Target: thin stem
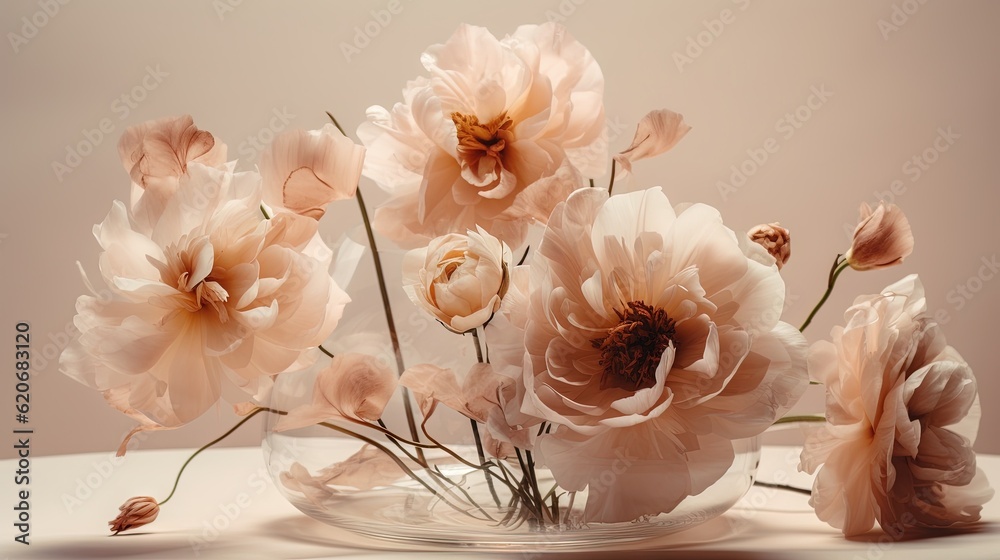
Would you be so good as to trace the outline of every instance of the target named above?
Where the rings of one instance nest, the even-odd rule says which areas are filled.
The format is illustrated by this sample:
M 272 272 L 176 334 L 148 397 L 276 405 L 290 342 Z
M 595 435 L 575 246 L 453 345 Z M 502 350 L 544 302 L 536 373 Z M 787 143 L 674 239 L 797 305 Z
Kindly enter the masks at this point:
M 321 422 L 316 425 L 323 426 L 358 439 L 375 447 L 387 455 L 409 476 L 419 483 L 433 495 L 457 511 L 474 518 L 476 517 L 463 510 L 446 499 L 424 480 L 418 476 L 398 457 L 387 448 L 380 443 L 372 439 L 355 432 L 328 422 Z
M 405 366 L 391 308 L 380 256 L 360 186 L 358 185 L 355 195 L 366 232 L 369 244 L 373 254 L 373 260 L 388 328 L 397 366 L 398 373 L 401 377 L 405 370 Z M 418 441 L 419 437 L 408 389 L 401 386 L 401 393 L 408 426 L 412 439 Z M 336 119 L 330 112 L 326 112 L 327 115 L 342 134 L 346 137 L 346 132 Z M 423 459 L 423 451 L 417 447 L 416 452 L 419 458 Z
M 265 219 L 270 219 L 271 217 L 265 208 L 263 204 L 261 204 L 259 208 L 261 212 Z
M 219 437 L 206 444 L 193 453 L 182 465 L 175 479 L 173 487 L 168 495 L 164 500 L 161 501 L 156 505 L 161 506 L 169 501 L 177 490 L 180 478 L 185 469 L 192 460 L 203 451 L 209 448 L 223 440 L 240 427 L 256 415 L 266 409 L 261 408 L 257 408 Z
M 759 486 L 767 488 L 771 488 L 789 491 L 811 496 L 811 490 L 807 489 L 799 488 L 786 485 L 773 483 L 763 482 L 758 480 L 754 482 L 754 486 Z
M 482 443 L 477 420 L 469 418 L 471 425 L 477 452 L 479 461 L 481 465 L 486 465 L 486 459 Z M 482 364 L 484 362 L 482 349 L 478 333 L 478 329 L 472 329 L 471 333 L 473 338 L 478 363 Z M 492 478 L 487 470 L 485 476 L 489 490 L 494 500 L 496 507 L 500 507 L 501 503 L 494 486 Z
M 842 272 L 849 266 L 846 260 L 842 261 L 839 254 L 835 260 L 828 278 L 828 286 L 823 296 L 800 327 L 800 332 L 804 331 L 819 310 L 825 303 L 831 294 L 837 279 Z
M 608 194 L 611 195 L 613 188 L 615 180 L 616 170 L 616 160 L 612 158 L 611 175 L 609 184 L 608 189 Z
M 796 415 L 794 416 L 786 416 L 775 421 L 773 425 L 804 422 L 825 422 L 826 418 L 824 416 L 814 415 Z
M 595 187 L 595 183 L 593 178 L 590 178 L 589 180 L 589 184 L 590 188 L 594 188 Z
M 516 266 L 521 266 L 525 261 L 529 253 L 530 249 L 530 245 L 526 246 L 525 250 L 521 257 Z
M 333 358 L 336 356 L 321 344 L 318 347 L 321 351 L 329 357 Z

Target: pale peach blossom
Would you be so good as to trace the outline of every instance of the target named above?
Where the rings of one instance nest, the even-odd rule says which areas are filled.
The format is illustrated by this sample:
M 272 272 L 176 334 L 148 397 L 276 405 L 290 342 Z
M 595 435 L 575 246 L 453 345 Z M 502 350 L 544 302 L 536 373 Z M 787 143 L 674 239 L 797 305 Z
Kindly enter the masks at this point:
M 190 114 L 177 117 L 168 117 L 149 121 L 127 128 L 119 140 L 118 148 L 122 163 L 132 180 L 132 194 L 130 208 L 134 221 L 140 229 L 147 230 L 156 222 L 176 188 L 180 177 L 186 174 L 189 162 L 220 168 L 226 163 L 227 146 L 214 138 L 212 134 L 196 127 Z
M 484 28 L 462 24 L 446 43 L 429 47 L 420 59 L 429 75 L 409 82 L 403 92 L 403 101 L 389 110 L 376 106 L 368 108 L 368 121 L 360 126 L 357 133 L 369 150 L 363 173 L 389 192 L 392 198 L 375 212 L 375 228 L 403 246 L 411 248 L 427 242 L 431 238 L 480 226 L 512 246 L 520 246 L 530 222 L 545 222 L 553 206 L 582 184 L 582 177 L 601 175 L 607 163 L 603 101 L 604 76 L 592 55 L 561 26 L 551 23 L 520 26 L 512 35 L 499 40 Z
M 335 200 L 345 199 L 354 196 L 361 173 L 365 148 L 356 144 L 339 132 L 333 124 L 327 124 L 322 129 L 310 131 L 295 130 L 279 134 L 262 154 L 258 165 L 262 178 L 264 204 L 277 211 L 285 210 L 319 220 L 324 215 L 326 205 Z
M 267 221 L 261 217 L 259 176 L 254 173 L 236 173 L 191 162 L 150 231 L 138 230 L 122 202 L 115 202 L 105 221 L 93 230 L 102 248 L 99 267 L 107 290 L 79 297 L 74 323 L 81 334 L 59 358 L 62 372 L 105 393 L 112 405 L 163 427 L 177 427 L 197 418 L 224 396 L 229 401 L 245 400 L 270 382 L 271 376 L 307 365 L 314 357 L 314 348 L 331 334 L 349 298 L 332 280 L 324 265 L 304 252 L 316 235 L 316 221 L 286 212 Z
M 411 391 L 425 417 L 432 414 L 438 402 L 472 419 L 481 422 L 486 422 L 494 410 L 500 410 L 500 393 L 511 381 L 495 373 L 489 363 L 480 363 L 474 365 L 460 382 L 453 370 L 430 364 L 421 364 L 408 368 L 400 378 L 399 383 Z
M 671 149 L 690 131 L 691 127 L 684 122 L 682 115 L 665 109 L 660 109 L 649 113 L 643 117 L 638 124 L 632 143 L 627 149 L 613 157 L 624 172 L 631 172 L 633 162 L 661 154 Z
M 404 470 L 388 453 L 365 443 L 360 450 L 344 461 L 322 468 L 314 476 L 300 462 L 293 463 L 288 470 L 280 473 L 279 479 L 286 488 L 303 494 L 310 502 L 319 505 L 346 488 L 365 490 L 390 484 L 406 476 Z M 409 468 L 417 468 L 413 462 L 400 459 Z
M 521 350 L 514 344 L 512 357 L 499 357 L 503 345 L 491 343 L 491 357 L 503 373 L 523 355 L 522 371 L 514 397 L 520 417 L 508 419 L 508 426 L 523 425 L 525 416 L 556 428 L 537 437 L 534 446 L 542 463 L 550 469 L 561 488 L 575 492 L 590 487 L 585 510 L 588 522 L 619 522 L 668 511 L 717 482 L 734 461 L 733 440 L 758 435 L 797 401 L 807 384 L 804 337 L 794 328 L 779 321 L 785 294 L 784 283 L 766 250 L 724 226 L 717 210 L 697 203 L 676 214 L 659 187 L 609 198 L 604 189 L 581 189 L 555 208 L 532 260 L 526 289 L 515 276 L 511 293 L 528 290 Z M 518 329 L 518 316 L 513 313 L 487 330 Z
M 159 506 L 157 502 L 154 498 L 146 496 L 129 498 L 120 508 L 120 512 L 116 518 L 109 522 L 110 530 L 115 534 L 143 526 L 152 522 L 157 518 L 159 511 Z
M 909 223 L 901 209 L 895 205 L 881 202 L 873 211 L 867 203 L 861 203 L 859 223 L 856 227 L 851 246 L 845 254 L 848 265 L 857 270 L 866 270 L 883 268 L 899 264 L 912 253 L 914 242 Z
M 774 222 L 769 224 L 762 224 L 755 227 L 748 231 L 748 236 L 750 240 L 764 247 L 775 260 L 775 264 L 779 270 L 786 264 L 790 257 L 791 252 L 789 231 L 778 223 Z
M 469 231 L 466 235 L 454 233 L 433 239 L 427 247 L 411 250 L 404 257 L 402 265 L 404 290 L 413 303 L 434 317 L 452 331 L 460 333 L 485 325 L 499 308 L 509 282 L 508 271 L 512 256 L 507 245 L 478 227 L 476 231 Z
M 801 469 L 814 473 L 819 468 L 810 501 L 820 519 L 852 536 L 868 532 L 876 521 L 888 534 L 897 535 L 970 523 L 979 520 L 981 507 L 993 494 L 977 464 L 972 448 L 980 420 L 976 382 L 970 367 L 946 341 L 937 323 L 928 316 L 923 289 L 916 275 L 910 275 L 875 296 L 861 296 L 845 314 L 845 326 L 832 329 L 832 341 L 815 342 L 809 353 L 809 374 L 826 387 L 828 425 L 808 436 L 801 458 Z
M 324 421 L 342 418 L 372 421 L 379 419 L 396 387 L 397 379 L 395 374 L 384 364 L 373 356 L 359 353 L 346 353 L 335 356 L 328 366 L 318 372 L 314 383 L 312 403 L 290 409 L 277 423 L 274 431 L 284 431 L 313 425 Z

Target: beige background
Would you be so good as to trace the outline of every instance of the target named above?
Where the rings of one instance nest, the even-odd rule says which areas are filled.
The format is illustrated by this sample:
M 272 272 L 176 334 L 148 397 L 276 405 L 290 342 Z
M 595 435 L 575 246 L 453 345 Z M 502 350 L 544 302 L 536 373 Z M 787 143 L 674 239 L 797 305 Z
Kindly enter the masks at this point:
M 793 231 L 793 258 L 784 271 L 790 295 L 786 319 L 798 325 L 821 294 L 831 259 L 846 248 L 859 203 L 891 196 L 909 215 L 917 241 L 915 253 L 900 267 L 872 273 L 846 272 L 836 292 L 807 333 L 811 341 L 825 336 L 855 295 L 875 292 L 911 271 L 922 274 L 931 310 L 938 312 L 949 338 L 978 373 L 984 408 L 978 451 L 1000 453 L 1000 382 L 996 362 L 1000 283 L 983 263 L 999 257 L 997 159 L 1000 149 L 1000 33 L 1000 2 L 890 0 L 839 2 L 772 1 L 638 2 L 569 0 L 482 2 L 266 2 L 229 0 L 169 2 L 72 2 L 55 10 L 56 0 L 3 2 L 0 15 L 7 41 L 0 49 L 3 72 L 3 184 L 0 202 L 0 314 L 7 339 L 0 354 L 8 372 L 1 380 L 0 427 L 13 428 L 13 340 L 16 321 L 30 321 L 36 367 L 32 381 L 33 454 L 51 454 L 114 449 L 131 422 L 106 407 L 98 395 L 60 374 L 52 358 L 65 344 L 75 298 L 84 290 L 73 263 L 79 260 L 95 274 L 98 247 L 89 230 L 107 214 L 113 199 L 127 197 L 128 182 L 114 148 L 122 129 L 143 120 L 184 113 L 227 143 L 243 169 L 252 168 L 255 152 L 251 138 L 268 139 L 275 128 L 319 128 L 330 109 L 353 131 L 369 105 L 396 103 L 404 82 L 420 73 L 418 55 L 426 45 L 444 41 L 461 21 L 484 25 L 500 36 L 520 25 L 558 15 L 601 63 L 606 79 L 606 107 L 614 149 L 626 147 L 637 120 L 648 110 L 665 107 L 681 112 L 695 128 L 671 154 L 637 164 L 637 174 L 621 190 L 662 184 L 673 202 L 702 201 L 719 207 L 734 230 L 777 219 Z M 222 406 L 183 430 L 152 434 L 140 443 L 142 448 L 198 446 L 233 423 L 233 414 Z M 719 185 L 765 145 L 776 149 L 738 188 L 722 196 Z M 355 208 L 347 204 L 322 226 L 328 239 L 337 240 L 345 220 L 356 221 Z M 53 163 L 67 164 L 67 151 L 82 145 L 83 155 L 70 172 L 56 173 Z M 796 410 L 821 411 L 822 391 L 814 387 Z M 246 445 L 258 443 L 261 430 L 247 427 L 229 442 Z M 377 312 L 375 300 L 361 298 L 352 313 Z M 11 445 L 2 444 L 0 457 L 12 457 Z

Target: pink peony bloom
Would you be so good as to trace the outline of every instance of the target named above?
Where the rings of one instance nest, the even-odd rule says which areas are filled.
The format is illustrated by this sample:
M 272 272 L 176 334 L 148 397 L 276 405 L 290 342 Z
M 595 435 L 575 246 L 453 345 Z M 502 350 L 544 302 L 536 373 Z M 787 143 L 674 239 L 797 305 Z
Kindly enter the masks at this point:
M 287 415 L 281 416 L 274 431 L 284 431 L 309 426 L 332 419 L 350 419 L 374 421 L 380 418 L 384 409 L 396 388 L 397 380 L 396 375 L 374 356 L 357 353 L 339 354 L 331 360 L 330 364 L 318 373 L 314 385 L 312 403 L 289 410 Z
M 725 227 L 716 209 L 696 203 L 677 215 L 659 188 L 610 197 L 602 189 L 579 189 L 554 210 L 530 266 L 523 340 L 523 372 L 514 398 L 521 400 L 518 412 L 540 422 L 551 422 L 557 429 L 539 436 L 534 447 L 561 487 L 572 492 L 589 487 L 585 513 L 588 521 L 619 522 L 670 511 L 688 496 L 698 494 L 716 482 L 731 465 L 735 455 L 732 440 L 756 436 L 795 403 L 806 387 L 805 342 L 799 331 L 779 320 L 784 300 L 784 284 L 771 257 L 758 245 Z M 511 293 L 516 300 L 521 282 L 514 273 Z M 508 328 L 517 327 L 517 313 L 511 313 Z M 498 369 L 513 361 L 497 356 Z M 491 345 L 491 355 L 497 355 L 503 344 Z M 523 418 L 510 418 L 508 425 L 523 424 Z
M 142 231 L 148 231 L 157 220 L 176 189 L 180 177 L 186 174 L 188 164 L 192 162 L 219 168 L 226 163 L 227 146 L 215 139 L 211 133 L 197 128 L 189 114 L 178 117 L 168 117 L 149 121 L 127 128 L 119 140 L 118 148 L 122 163 L 132 180 L 131 213 L 135 224 Z
M 198 417 L 222 397 L 241 400 L 267 385 L 272 375 L 305 366 L 312 358 L 305 351 L 320 344 L 331 334 L 349 298 L 331 279 L 324 264 L 304 252 L 316 236 L 316 221 L 292 214 L 281 214 L 268 221 L 261 217 L 259 178 L 255 173 L 238 173 L 190 162 L 151 230 L 139 231 L 121 202 L 115 202 L 105 221 L 93 230 L 101 246 L 100 269 L 107 290 L 78 298 L 75 324 L 81 334 L 60 356 L 61 371 L 81 382 L 104 392 L 112 405 L 134 417 L 146 417 L 143 426 L 178 427 Z
M 357 133 L 369 150 L 363 173 L 391 193 L 391 200 L 375 213 L 375 228 L 400 244 L 411 248 L 440 235 L 474 229 L 478 224 L 513 247 L 521 243 L 532 220 L 544 222 L 554 206 L 582 183 L 581 175 L 601 175 L 605 165 L 603 75 L 592 55 L 561 26 L 550 24 L 521 26 L 512 35 L 498 41 L 487 29 L 463 24 L 445 44 L 430 46 L 420 59 L 430 75 L 409 82 L 403 92 L 403 101 L 389 110 L 376 106 L 368 109 L 368 122 L 361 125 Z
M 322 129 L 312 131 L 294 130 L 278 135 L 262 154 L 259 164 L 263 187 L 263 202 L 276 211 L 288 211 L 318 220 L 324 215 L 326 205 L 335 200 L 345 199 L 354 196 L 360 176 L 365 150 L 340 133 L 333 124 L 327 124 Z
M 826 386 L 828 424 L 808 437 L 801 458 L 801 468 L 812 473 L 822 464 L 814 483 L 811 501 L 819 518 L 851 536 L 868 532 L 876 521 L 888 534 L 896 535 L 978 521 L 982 505 L 993 495 L 971 449 L 980 423 L 976 381 L 969 366 L 946 341 L 938 325 L 927 316 L 923 288 L 915 274 L 887 287 L 881 295 L 859 297 L 845 315 L 846 326 L 832 329 L 833 342 L 816 342 L 809 352 L 809 374 Z
M 467 235 L 455 233 L 433 239 L 427 247 L 410 250 L 405 256 L 402 265 L 403 289 L 413 303 L 434 317 L 450 330 L 461 333 L 480 327 L 487 323 L 499 308 L 509 282 L 509 269 L 512 256 L 506 244 L 479 228 L 478 231 L 469 231 Z
M 860 219 L 854 233 L 852 244 L 844 256 L 850 266 L 857 270 L 866 270 L 883 268 L 899 264 L 913 252 L 914 242 L 909 223 L 902 211 L 896 205 L 880 202 L 874 211 L 864 202 L 860 208 Z

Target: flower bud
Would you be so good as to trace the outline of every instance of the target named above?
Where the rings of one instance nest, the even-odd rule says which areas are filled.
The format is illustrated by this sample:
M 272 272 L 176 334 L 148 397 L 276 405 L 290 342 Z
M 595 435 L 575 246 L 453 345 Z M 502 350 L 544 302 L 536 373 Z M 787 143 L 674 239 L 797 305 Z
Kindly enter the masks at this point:
M 850 266 L 857 270 L 868 270 L 888 267 L 901 263 L 903 259 L 912 253 L 914 242 L 909 223 L 902 211 L 896 205 L 880 202 L 878 207 L 873 210 L 865 202 L 861 205 L 859 223 L 855 230 L 852 244 L 844 256 Z
M 454 233 L 433 239 L 428 247 L 412 250 L 403 259 L 403 278 L 404 290 L 413 303 L 433 316 L 452 331 L 460 333 L 485 325 L 500 307 L 500 303 L 508 288 L 511 253 L 507 245 L 480 228 L 465 235 Z
M 152 522 L 156 519 L 159 512 L 159 506 L 157 502 L 154 498 L 146 496 L 134 497 L 128 500 L 119 508 L 120 512 L 116 518 L 109 522 L 110 529 L 115 535 L 120 532 L 137 528 Z
M 766 249 L 771 256 L 775 258 L 777 267 L 779 270 L 786 264 L 790 257 L 790 235 L 788 230 L 780 226 L 778 222 L 767 224 L 762 224 L 755 227 L 748 231 L 748 236 L 750 240 L 760 245 Z

